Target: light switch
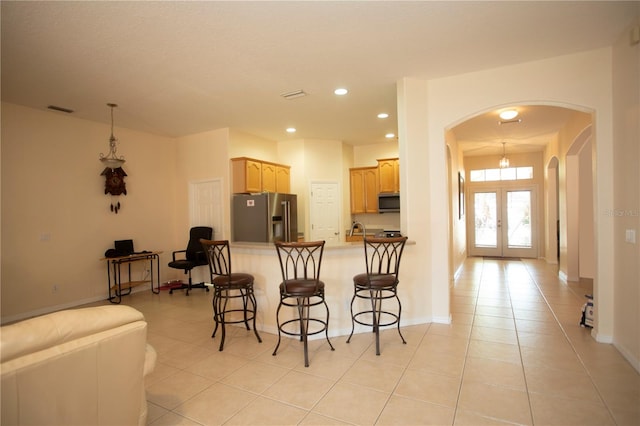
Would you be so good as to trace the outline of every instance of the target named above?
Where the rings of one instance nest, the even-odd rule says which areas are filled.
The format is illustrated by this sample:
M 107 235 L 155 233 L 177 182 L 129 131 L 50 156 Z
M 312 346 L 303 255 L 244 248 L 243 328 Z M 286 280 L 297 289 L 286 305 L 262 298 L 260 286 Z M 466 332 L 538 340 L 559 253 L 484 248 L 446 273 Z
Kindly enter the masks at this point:
M 636 242 L 636 233 L 634 229 L 627 229 L 625 232 L 625 241 L 629 243 L 635 244 Z

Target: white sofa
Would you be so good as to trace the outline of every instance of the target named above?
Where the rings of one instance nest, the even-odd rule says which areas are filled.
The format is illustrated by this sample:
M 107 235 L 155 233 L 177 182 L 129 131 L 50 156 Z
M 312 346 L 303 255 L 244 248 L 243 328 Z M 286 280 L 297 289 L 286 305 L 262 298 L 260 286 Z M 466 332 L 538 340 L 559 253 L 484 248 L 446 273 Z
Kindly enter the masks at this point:
M 128 306 L 110 305 L 57 312 L 26 320 L 0 328 L 1 419 L 2 426 L 15 425 L 141 425 L 146 424 L 147 410 L 144 383 L 144 376 L 152 371 L 156 361 L 156 353 L 146 342 L 147 324 L 142 313 Z

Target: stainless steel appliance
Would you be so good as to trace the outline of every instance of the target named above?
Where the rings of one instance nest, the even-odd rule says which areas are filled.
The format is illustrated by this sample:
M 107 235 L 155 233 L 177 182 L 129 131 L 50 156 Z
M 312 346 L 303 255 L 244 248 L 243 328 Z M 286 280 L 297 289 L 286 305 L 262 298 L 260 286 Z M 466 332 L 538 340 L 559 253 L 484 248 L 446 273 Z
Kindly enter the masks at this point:
M 400 193 L 378 193 L 378 213 L 400 212 Z
M 297 241 L 298 228 L 297 223 L 297 196 L 293 194 L 273 193 L 266 192 L 251 194 L 234 194 L 232 215 L 233 229 L 233 241 L 255 242 Z

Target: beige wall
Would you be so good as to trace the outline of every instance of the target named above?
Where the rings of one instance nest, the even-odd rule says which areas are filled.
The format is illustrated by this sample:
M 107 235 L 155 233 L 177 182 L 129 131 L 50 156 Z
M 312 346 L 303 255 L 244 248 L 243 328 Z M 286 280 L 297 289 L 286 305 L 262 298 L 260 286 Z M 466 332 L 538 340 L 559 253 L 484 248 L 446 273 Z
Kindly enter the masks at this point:
M 577 146 L 592 140 L 592 113 L 575 111 L 556 137 L 546 148 L 543 161 L 548 164 L 551 158 L 555 157 L 559 160 L 558 187 L 560 230 L 560 271 L 565 278 L 572 281 L 578 281 L 580 276 L 579 270 L 580 266 L 579 252 L 580 248 L 579 231 L 579 192 L 567 182 L 572 181 L 574 186 L 580 181 L 578 155 L 581 148 Z M 593 242 L 591 245 L 582 249 L 595 252 Z M 590 149 L 594 149 L 594 145 L 589 142 Z M 589 187 L 593 189 L 593 178 Z M 571 151 L 573 147 L 573 155 L 568 155 Z M 595 279 L 595 270 L 592 276 Z
M 615 246 L 614 268 L 615 272 L 614 281 L 615 292 L 614 307 L 614 344 L 634 365 L 640 372 L 640 261 L 640 168 L 640 82 L 638 78 L 640 74 L 640 44 L 630 45 L 629 29 L 620 36 L 613 49 L 613 77 L 614 167 L 613 171 L 614 189 L 612 204 L 599 206 L 597 214 L 613 224 Z M 636 231 L 636 244 L 625 242 L 625 232 L 629 229 Z M 633 24 L 640 27 L 640 13 Z M 640 2 L 638 8 L 640 12 Z
M 354 154 L 354 163 L 351 167 L 368 167 L 377 166 L 377 160 L 379 159 L 398 158 L 398 144 L 396 140 L 393 140 L 388 142 L 382 143 L 363 145 L 356 146 L 353 148 Z
M 180 244 L 186 249 L 190 226 L 204 225 L 200 223 L 190 223 L 189 196 L 189 188 L 190 184 L 208 180 L 221 179 L 223 189 L 222 210 L 224 217 L 224 229 L 214 229 L 214 238 L 230 238 L 229 214 L 230 196 L 230 186 L 229 141 L 229 129 L 220 129 L 182 137 L 177 140 L 176 169 L 176 197 L 173 205 L 176 224 L 176 240 L 181 242 L 175 250 L 179 250 Z M 172 278 L 184 278 L 180 275 L 176 275 L 175 271 L 170 270 Z M 205 271 L 193 271 L 203 278 Z
M 465 187 L 468 187 L 469 182 L 469 174 L 462 152 L 458 147 L 458 143 L 455 134 L 450 130 L 445 131 L 446 142 L 450 152 L 448 160 L 449 165 L 448 181 L 450 198 L 449 202 L 450 214 L 449 220 L 450 234 L 450 254 L 449 265 L 452 285 L 455 274 L 461 267 L 467 255 L 467 234 L 466 219 L 468 215 L 468 204 L 465 199 L 464 207 L 465 209 L 463 217 L 460 216 L 459 177 L 459 173 L 465 178 Z
M 110 125 L 82 120 L 61 113 L 36 110 L 2 102 L 2 234 L 1 305 L 3 322 L 18 318 L 26 313 L 36 314 L 99 299 L 104 299 L 107 291 L 106 262 L 99 261 L 114 240 L 132 238 L 136 249 L 159 250 L 167 253 L 177 245 L 174 205 L 176 198 L 176 140 L 115 127 L 114 134 L 119 140 L 118 154 L 125 156 L 127 195 L 119 197 L 122 208 L 117 215 L 110 211 L 111 196 L 104 194 L 104 179 L 99 154 L 108 152 Z M 109 114 L 105 106 L 105 118 Z

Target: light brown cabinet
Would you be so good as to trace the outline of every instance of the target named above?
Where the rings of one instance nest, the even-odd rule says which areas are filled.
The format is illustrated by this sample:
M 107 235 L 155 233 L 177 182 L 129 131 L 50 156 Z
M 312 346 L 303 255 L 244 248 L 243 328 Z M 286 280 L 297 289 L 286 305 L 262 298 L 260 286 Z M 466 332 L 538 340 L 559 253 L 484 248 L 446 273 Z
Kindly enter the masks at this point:
M 262 162 L 262 190 L 269 192 L 276 192 L 276 164 L 266 163 Z
M 285 193 L 291 193 L 290 184 L 290 167 L 282 165 L 276 165 L 275 174 L 276 172 L 276 192 Z
M 233 193 L 264 192 L 275 192 L 290 193 L 290 183 L 289 179 L 291 167 L 244 157 L 231 159 L 232 165 Z
M 396 193 L 400 192 L 399 183 L 399 159 L 395 158 L 391 159 L 378 159 L 378 177 L 379 181 L 378 190 L 381 193 Z
M 365 167 L 363 168 L 354 168 L 350 169 L 350 181 L 351 211 L 352 214 L 368 213 L 377 213 L 378 176 L 378 167 Z
M 262 163 L 259 161 L 247 158 L 235 158 L 231 160 L 232 162 L 233 193 L 262 192 Z

